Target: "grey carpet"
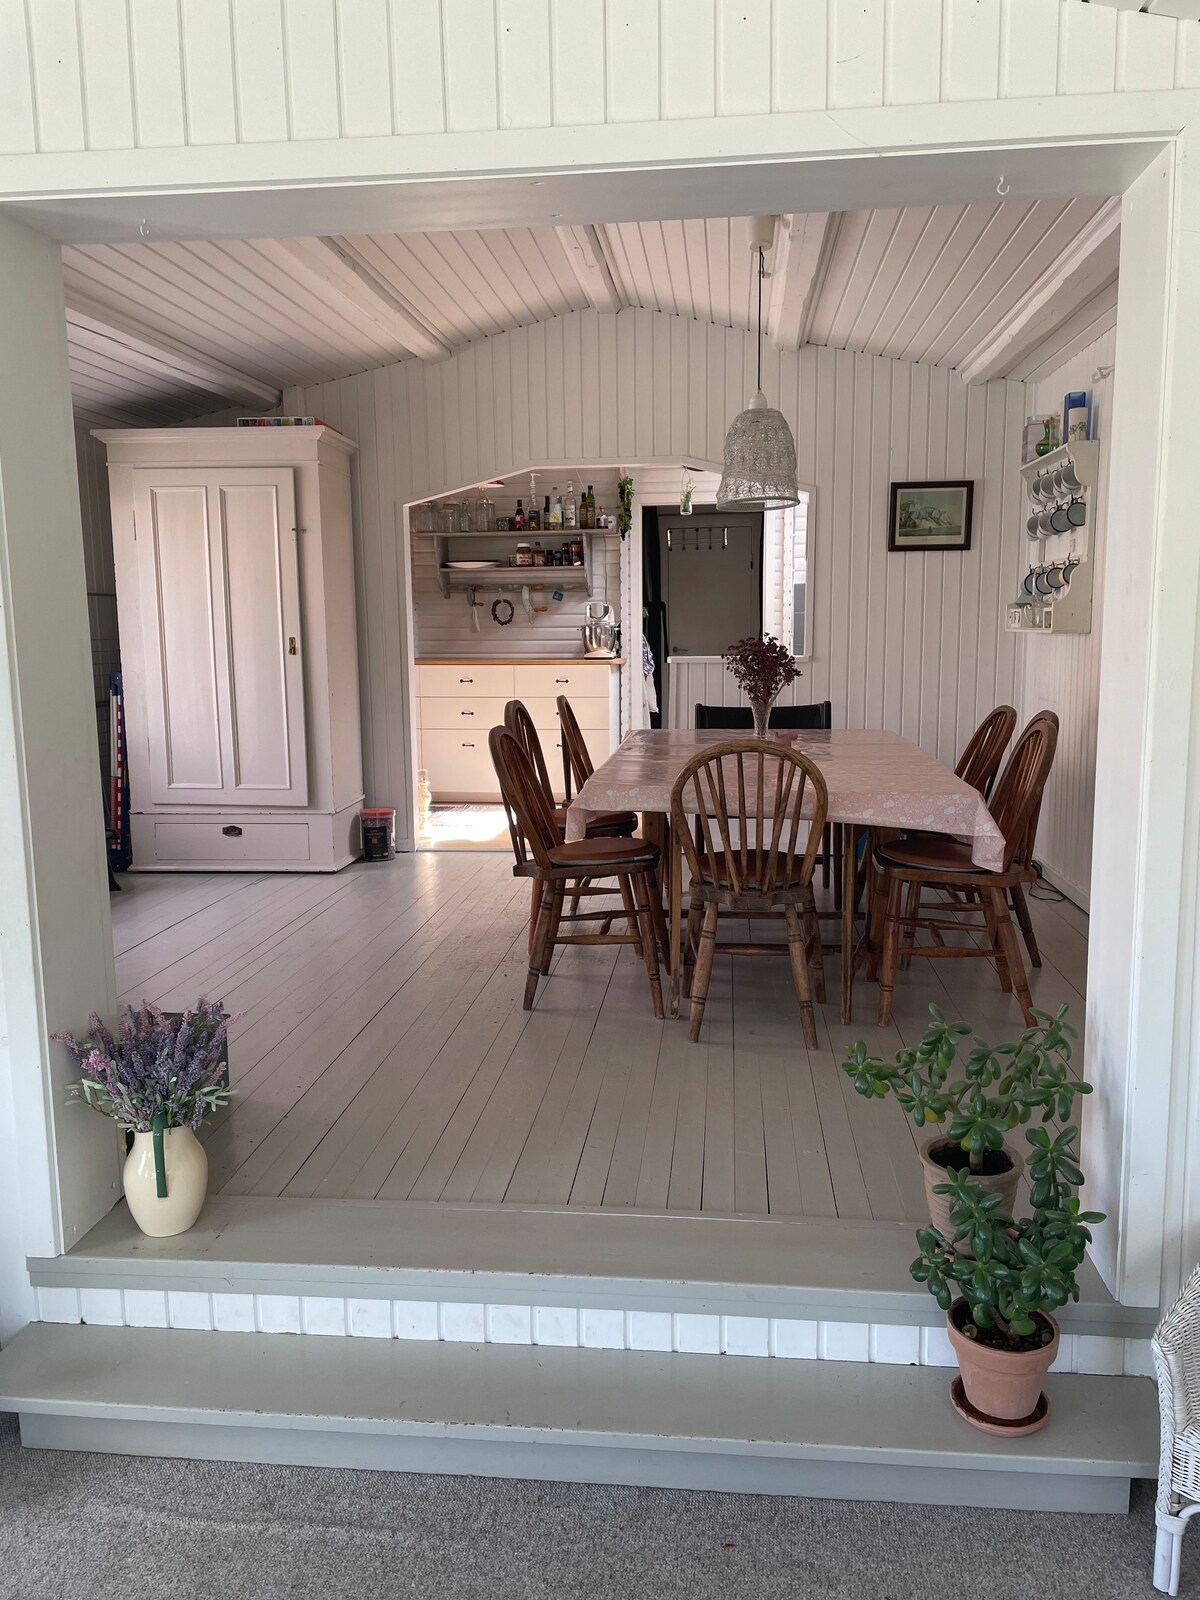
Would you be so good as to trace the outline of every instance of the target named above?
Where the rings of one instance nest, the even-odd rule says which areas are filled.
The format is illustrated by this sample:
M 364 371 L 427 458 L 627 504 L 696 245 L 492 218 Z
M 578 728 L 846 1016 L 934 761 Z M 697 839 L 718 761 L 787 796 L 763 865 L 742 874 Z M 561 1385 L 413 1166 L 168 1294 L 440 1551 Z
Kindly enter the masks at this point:
M 1130 1517 L 984 1512 L 766 1497 L 130 1458 L 22 1450 L 13 1418 L 0 1421 L 0 1595 L 6 1600 L 145 1600 L 165 1596 L 204 1600 L 384 1600 L 405 1595 L 430 1600 L 676 1600 L 976 1600 L 1132 1600 L 1152 1595 L 1153 1502 L 1149 1484 L 1138 1484 Z M 1200 1537 L 1185 1553 L 1183 1592 L 1200 1583 Z

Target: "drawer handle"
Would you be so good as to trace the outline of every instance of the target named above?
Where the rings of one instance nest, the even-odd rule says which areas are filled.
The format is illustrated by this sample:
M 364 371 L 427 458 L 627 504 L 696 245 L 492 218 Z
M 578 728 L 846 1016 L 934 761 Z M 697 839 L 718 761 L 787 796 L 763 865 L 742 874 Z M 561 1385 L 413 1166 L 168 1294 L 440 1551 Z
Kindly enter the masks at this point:
M 555 679 L 556 683 L 564 684 L 568 684 L 570 681 L 570 679 L 566 677 L 560 677 Z
M 463 742 L 461 745 L 462 748 L 475 748 L 475 744 L 472 742 Z
M 466 717 L 474 716 L 474 712 L 471 710 L 464 710 L 460 711 L 460 715 Z
M 222 836 L 233 838 L 238 838 L 242 836 L 243 830 L 239 825 L 227 825 L 222 828 Z
M 470 677 L 460 677 L 459 682 L 465 684 L 470 684 L 474 682 L 474 679 Z

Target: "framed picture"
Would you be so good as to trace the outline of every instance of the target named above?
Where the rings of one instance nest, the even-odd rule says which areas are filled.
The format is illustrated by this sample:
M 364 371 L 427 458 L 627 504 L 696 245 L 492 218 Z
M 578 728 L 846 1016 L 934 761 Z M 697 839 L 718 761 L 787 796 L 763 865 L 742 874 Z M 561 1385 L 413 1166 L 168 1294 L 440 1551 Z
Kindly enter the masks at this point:
M 970 549 L 973 499 L 973 480 L 948 481 L 893 482 L 891 486 L 888 543 L 888 552 L 917 550 L 964 551 Z

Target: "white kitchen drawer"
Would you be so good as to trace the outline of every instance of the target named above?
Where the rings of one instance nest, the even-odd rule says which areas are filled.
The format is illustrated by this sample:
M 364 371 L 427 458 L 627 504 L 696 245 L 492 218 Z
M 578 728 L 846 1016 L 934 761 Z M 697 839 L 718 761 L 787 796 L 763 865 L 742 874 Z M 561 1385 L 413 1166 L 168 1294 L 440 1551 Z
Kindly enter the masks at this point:
M 433 802 L 437 803 L 460 800 L 499 800 L 499 790 L 488 746 L 488 728 L 472 735 L 450 730 L 423 729 L 420 740 L 421 762 L 428 775 Z
M 503 723 L 506 700 L 498 697 L 473 696 L 465 694 L 460 697 L 450 696 L 422 696 L 418 703 L 419 723 L 421 729 L 482 731 L 485 738 L 490 727 Z
M 552 703 L 559 694 L 565 695 L 574 702 L 574 698 L 608 698 L 610 667 L 581 664 L 548 664 L 516 665 L 514 669 L 516 696 L 527 702 L 532 698 L 549 698 Z
M 252 862 L 307 863 L 311 860 L 310 831 L 308 820 L 275 820 L 230 822 L 217 820 L 154 818 L 142 818 L 141 841 L 145 843 L 149 823 L 154 861 L 165 863 L 231 863 Z
M 420 697 L 454 697 L 475 696 L 508 700 L 514 696 L 514 669 L 512 665 L 488 663 L 473 664 L 464 662 L 460 664 L 417 664 L 417 690 Z
M 609 703 L 607 699 L 578 698 L 567 695 L 581 731 L 607 732 L 609 725 Z M 554 728 L 557 737 L 558 719 L 556 700 L 540 697 L 530 697 L 523 700 L 537 727 Z

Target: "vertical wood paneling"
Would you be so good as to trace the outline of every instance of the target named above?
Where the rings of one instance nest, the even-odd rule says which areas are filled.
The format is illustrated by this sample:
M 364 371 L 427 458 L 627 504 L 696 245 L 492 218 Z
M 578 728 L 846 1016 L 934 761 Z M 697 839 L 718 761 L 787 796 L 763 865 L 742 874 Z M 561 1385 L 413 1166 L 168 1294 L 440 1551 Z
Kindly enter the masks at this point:
M 941 80 L 941 46 L 942 0 L 887 0 L 888 43 L 885 88 L 885 103 L 892 105 L 928 104 L 939 100 Z
M 390 58 L 388 0 L 339 0 L 337 11 L 338 53 L 341 81 L 342 131 L 348 137 L 384 136 L 392 131 L 393 70 Z M 402 57 L 396 65 L 402 80 L 410 78 Z M 402 93 L 407 86 L 403 81 L 395 86 Z
M 134 142 L 134 116 L 126 0 L 78 0 L 78 9 L 87 148 L 101 150 L 128 149 Z
M 1002 0 L 999 90 L 1000 98 L 1042 97 L 1055 95 L 1057 88 L 1058 64 L 1058 34 L 1055 26 L 1048 26 L 1046 0 Z M 1037 49 L 1031 49 L 1029 42 L 1037 39 Z
M 828 13 L 826 0 L 804 0 L 796 4 L 775 4 L 773 11 L 773 28 L 770 73 L 772 110 L 786 112 L 826 108 L 827 103 Z
M 1107 93 L 1114 91 L 1116 75 L 1116 48 L 1118 13 L 1113 9 L 1097 5 L 1067 5 L 1060 8 L 1059 25 L 1057 90 L 1061 94 Z
M 496 16 L 492 0 L 453 0 L 442 7 L 444 69 L 447 99 L 446 128 L 453 132 L 495 128 L 498 124 L 496 40 Z M 415 70 L 415 62 L 407 70 Z
M 662 116 L 667 119 L 713 116 L 717 111 L 717 75 L 720 70 L 715 51 L 715 0 L 661 0 L 662 34 Z M 764 89 L 769 94 L 769 82 L 764 79 Z
M 248 142 L 282 141 L 289 137 L 288 101 L 284 59 L 283 24 L 280 0 L 241 0 L 231 11 L 240 138 Z
M 85 145 L 84 117 L 77 19 L 74 0 L 39 0 L 28 11 L 31 33 L 33 70 L 38 85 L 37 110 L 37 136 L 39 149 L 47 151 L 76 151 Z
M 400 133 L 441 132 L 445 127 L 444 71 L 441 8 L 438 0 L 403 0 L 402 4 L 393 3 L 391 28 L 392 36 L 391 50 L 395 132 Z
M 615 123 L 657 120 L 660 115 L 660 64 L 659 9 L 657 0 L 605 0 L 605 70 L 607 89 L 607 121 Z
M 38 149 L 34 111 L 34 71 L 24 5 L 8 4 L 0 8 L 0 150 L 10 153 L 26 153 Z
M 556 124 L 581 125 L 600 124 L 606 121 L 604 0 L 550 0 L 550 28 L 551 32 L 553 120 Z
M 336 62 L 338 46 L 334 0 L 282 0 L 287 111 L 291 137 L 298 140 L 336 137 L 340 134 L 338 76 L 329 66 Z
M 499 11 L 500 89 L 500 127 L 547 127 L 552 122 L 551 55 L 549 0 L 497 0 Z M 583 72 L 583 63 L 576 63 L 573 75 L 577 82 Z
M 1159 91 L 1174 87 L 1178 29 L 1178 23 L 1170 17 L 1140 14 L 1136 12 L 1121 12 L 1118 17 L 1116 83 L 1117 90 L 1138 91 Z
M 855 108 L 883 105 L 883 95 L 886 19 L 886 0 L 829 0 L 828 101 L 831 108 Z
M 717 0 L 716 28 L 716 95 L 718 115 L 743 115 L 765 113 L 771 109 L 771 76 L 763 73 L 763 63 L 770 58 L 772 0 Z M 703 31 L 707 21 L 706 8 L 697 4 L 694 26 Z
M 129 0 L 129 29 L 136 114 L 136 136 L 139 146 L 168 147 L 181 145 L 191 140 L 185 117 L 183 61 L 179 22 L 182 11 L 159 0 Z M 221 28 L 228 37 L 229 17 L 225 0 L 210 0 L 208 5 L 198 5 L 192 0 L 191 10 L 197 14 L 197 28 L 190 30 L 189 48 L 202 49 L 207 31 Z M 230 129 L 229 138 L 236 138 L 236 129 Z
M 233 142 L 239 138 L 238 103 L 230 9 L 220 0 L 181 0 L 180 12 L 183 28 L 183 76 L 187 116 L 188 142 L 196 144 L 213 144 Z M 140 0 L 130 0 L 132 6 Z
M 952 4 L 945 7 L 943 27 L 942 99 L 949 102 L 993 99 L 997 97 L 999 79 L 1001 24 L 1001 0 L 974 0 L 966 6 Z

